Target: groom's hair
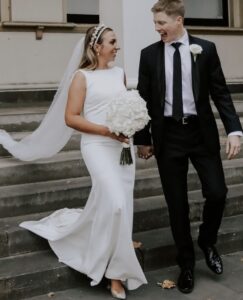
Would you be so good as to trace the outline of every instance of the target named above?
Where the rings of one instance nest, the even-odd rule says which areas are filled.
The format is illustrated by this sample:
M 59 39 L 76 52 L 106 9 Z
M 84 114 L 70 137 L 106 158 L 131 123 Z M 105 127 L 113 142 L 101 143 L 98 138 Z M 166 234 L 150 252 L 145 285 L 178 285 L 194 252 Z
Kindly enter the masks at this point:
M 163 12 L 165 13 L 169 16 L 182 16 L 184 19 L 185 11 L 184 0 L 160 0 L 156 3 L 155 3 L 151 10 L 154 13 Z

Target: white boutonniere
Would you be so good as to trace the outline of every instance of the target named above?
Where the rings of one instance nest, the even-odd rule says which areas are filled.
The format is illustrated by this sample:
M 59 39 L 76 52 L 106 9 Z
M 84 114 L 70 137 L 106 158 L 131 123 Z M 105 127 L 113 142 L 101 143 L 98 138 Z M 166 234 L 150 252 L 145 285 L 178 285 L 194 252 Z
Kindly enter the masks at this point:
M 202 53 L 203 49 L 200 45 L 196 44 L 192 44 L 188 47 L 190 48 L 190 52 L 193 54 L 194 62 L 196 62 L 197 56 Z

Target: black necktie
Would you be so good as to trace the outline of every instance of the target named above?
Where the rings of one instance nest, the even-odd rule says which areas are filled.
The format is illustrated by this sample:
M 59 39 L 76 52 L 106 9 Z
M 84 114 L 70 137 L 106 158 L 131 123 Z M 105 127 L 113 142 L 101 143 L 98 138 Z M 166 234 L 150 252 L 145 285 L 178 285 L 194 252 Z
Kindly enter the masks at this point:
M 182 77 L 181 62 L 181 58 L 179 50 L 179 48 L 181 45 L 180 41 L 176 43 L 172 43 L 171 45 L 175 48 L 175 50 L 173 58 L 173 96 L 172 117 L 177 121 L 183 118 L 183 111 L 182 90 Z

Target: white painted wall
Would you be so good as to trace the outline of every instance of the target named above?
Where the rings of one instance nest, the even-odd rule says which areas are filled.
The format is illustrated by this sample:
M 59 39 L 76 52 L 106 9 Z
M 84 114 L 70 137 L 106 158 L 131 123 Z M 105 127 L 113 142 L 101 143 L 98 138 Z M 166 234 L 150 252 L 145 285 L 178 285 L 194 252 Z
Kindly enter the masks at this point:
M 81 36 L 81 34 L 68 32 L 64 33 L 52 33 L 44 32 L 43 40 L 35 40 L 35 32 L 28 32 L 0 31 L 0 43 L 1 47 L 0 56 L 0 89 L 11 89 L 56 88 L 61 77 L 75 45 Z M 100 8 L 101 21 L 114 28 L 117 33 L 122 49 L 118 58 L 117 64 L 124 67 L 127 75 L 129 86 L 136 87 L 140 51 L 142 48 L 160 39 L 155 31 L 150 10 L 155 0 L 99 0 Z M 201 37 L 217 42 L 216 43 L 226 77 L 229 82 L 243 82 L 243 40 L 242 35 L 205 35 Z
M 127 0 L 124 6 L 124 29 L 125 35 L 124 42 L 126 54 L 125 64 L 124 65 L 127 73 L 128 79 L 132 86 L 137 80 L 138 67 L 141 49 L 150 44 L 155 42 L 159 39 L 159 35 L 154 31 L 153 15 L 151 11 L 151 8 L 155 2 L 154 0 L 144 0 L 141 6 L 141 0 L 135 0 L 131 1 Z
M 155 2 L 154 0 L 100 0 L 100 16 L 101 22 L 103 22 L 107 25 L 112 27 L 116 32 L 122 49 L 120 56 L 118 56 L 117 64 L 122 65 L 125 69 L 127 77 L 128 85 L 132 86 L 136 85 L 138 68 L 139 58 L 141 49 L 150 44 L 158 40 L 158 35 L 154 30 L 153 20 L 151 11 L 151 8 Z
M 242 35 L 231 35 L 227 36 L 223 35 L 201 35 L 203 36 L 197 35 L 200 37 L 211 41 L 215 43 L 217 47 L 218 52 L 221 62 L 223 70 L 227 80 L 231 82 L 243 82 L 243 39 Z
M 77 41 L 81 38 L 82 34 L 72 33 L 45 33 L 43 40 L 35 40 L 35 33 L 27 32 L 0 32 L 0 43 L 1 47 L 0 62 L 1 69 L 0 76 L 0 89 L 21 89 L 44 88 L 56 88 L 64 71 Z
M 115 32 L 117 36 L 119 46 L 121 49 L 118 53 L 116 61 L 116 64 L 120 66 L 124 66 L 124 37 L 123 22 L 124 24 L 123 17 L 123 4 L 121 0 L 113 1 L 115 0 L 100 0 L 99 3 L 99 7 L 100 23 L 104 23 L 107 26 L 111 27 Z

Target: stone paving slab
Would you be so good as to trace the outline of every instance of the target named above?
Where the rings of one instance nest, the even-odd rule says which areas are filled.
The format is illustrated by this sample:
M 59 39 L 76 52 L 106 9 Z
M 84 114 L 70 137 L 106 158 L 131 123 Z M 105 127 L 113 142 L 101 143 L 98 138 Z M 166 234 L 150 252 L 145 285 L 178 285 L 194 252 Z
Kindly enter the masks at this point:
M 179 271 L 176 266 L 146 273 L 149 284 L 141 287 L 137 290 L 127 292 L 127 299 L 134 300 L 243 300 L 243 251 L 226 255 L 223 256 L 224 266 L 224 274 L 220 276 L 214 275 L 206 266 L 204 259 L 197 262 L 195 270 L 195 286 L 194 291 L 190 294 L 183 294 L 176 289 L 169 290 L 165 290 L 157 286 L 156 282 L 168 279 L 176 281 Z M 79 289 L 75 289 L 54 293 L 52 297 L 45 295 L 32 298 L 27 300 L 46 300 L 50 299 L 65 300 L 78 300 L 82 299 L 87 300 L 106 300 L 113 299 L 105 288 L 104 286 L 90 287 L 88 281 L 83 282 Z

